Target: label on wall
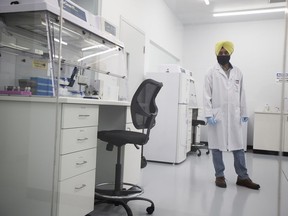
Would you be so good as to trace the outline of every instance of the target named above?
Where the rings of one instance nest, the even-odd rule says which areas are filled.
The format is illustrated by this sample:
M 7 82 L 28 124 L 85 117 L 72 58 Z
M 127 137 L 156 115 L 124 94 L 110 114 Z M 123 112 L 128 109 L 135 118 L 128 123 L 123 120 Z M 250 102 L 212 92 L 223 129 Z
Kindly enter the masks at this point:
M 48 66 L 47 68 L 47 61 L 39 60 L 33 60 L 32 63 L 32 67 L 36 69 L 47 70 Z
M 286 83 L 288 80 L 288 72 L 285 73 L 281 72 L 277 72 L 276 75 L 276 81 L 277 83 L 285 81 Z

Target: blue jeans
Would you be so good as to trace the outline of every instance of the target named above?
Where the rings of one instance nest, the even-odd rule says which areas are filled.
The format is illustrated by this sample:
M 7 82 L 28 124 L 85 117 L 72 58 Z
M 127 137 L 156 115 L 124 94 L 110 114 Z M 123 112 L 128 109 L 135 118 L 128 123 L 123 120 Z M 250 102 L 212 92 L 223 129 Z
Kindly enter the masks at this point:
M 247 171 L 245 159 L 245 153 L 243 149 L 241 150 L 236 150 L 231 152 L 233 152 L 234 160 L 234 165 L 235 171 L 240 179 L 245 179 L 249 178 Z M 217 149 L 212 149 L 212 155 L 215 172 L 215 176 L 218 177 L 224 177 L 224 173 L 225 167 L 223 160 L 222 151 L 221 151 Z

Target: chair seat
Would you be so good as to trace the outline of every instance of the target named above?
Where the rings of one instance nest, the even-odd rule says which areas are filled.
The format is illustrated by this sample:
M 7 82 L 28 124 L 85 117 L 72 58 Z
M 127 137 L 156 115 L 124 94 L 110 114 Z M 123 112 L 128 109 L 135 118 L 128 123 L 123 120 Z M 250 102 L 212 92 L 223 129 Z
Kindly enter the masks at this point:
M 147 135 L 139 132 L 130 131 L 120 130 L 111 130 L 107 131 L 99 131 L 98 134 L 98 139 L 99 139 L 113 145 L 117 146 L 121 146 L 127 144 L 131 143 L 129 144 L 144 145 L 147 141 Z

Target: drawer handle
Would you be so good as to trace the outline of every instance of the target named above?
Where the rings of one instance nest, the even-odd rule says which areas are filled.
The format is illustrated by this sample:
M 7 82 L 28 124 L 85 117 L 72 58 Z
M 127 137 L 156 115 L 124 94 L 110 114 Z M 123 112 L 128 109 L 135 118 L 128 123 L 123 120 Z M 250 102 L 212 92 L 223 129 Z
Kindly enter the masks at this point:
M 87 161 L 82 161 L 84 162 L 77 162 L 76 165 L 83 165 L 87 163 Z
M 75 187 L 75 190 L 79 190 L 85 188 L 86 186 L 86 184 L 82 184 L 81 186 L 77 187 Z
M 88 138 L 78 138 L 77 141 L 80 142 L 88 140 Z
M 79 115 L 78 114 L 79 118 L 88 117 L 91 115 L 85 114 L 87 115 L 81 114 L 83 115 Z

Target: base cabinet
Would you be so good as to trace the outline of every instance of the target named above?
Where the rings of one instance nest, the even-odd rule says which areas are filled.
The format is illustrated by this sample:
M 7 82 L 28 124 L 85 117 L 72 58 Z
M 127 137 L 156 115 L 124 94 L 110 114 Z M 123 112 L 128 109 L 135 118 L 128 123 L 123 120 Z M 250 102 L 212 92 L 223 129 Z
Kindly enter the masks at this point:
M 0 149 L 0 171 L 1 175 L 0 180 L 0 215 L 23 216 L 51 216 L 51 204 L 53 199 L 52 195 L 53 187 L 55 139 L 56 113 L 55 104 L 51 103 L 45 103 L 2 100 L 0 102 Z
M 94 210 L 94 197 L 98 122 L 98 105 L 84 104 L 60 104 L 58 107 L 53 99 L 33 99 L 33 101 L 25 100 L 19 101 L 10 97 L 3 97 L 0 101 L 0 119 L 2 123 L 0 126 L 0 170 L 1 174 L 0 181 L 0 215 L 27 216 L 83 216 Z M 55 141 L 59 132 L 59 143 Z M 57 121 L 57 109 L 59 112 L 59 121 Z
M 254 127 L 253 148 L 255 150 L 276 151 L 280 151 L 281 141 L 280 136 L 281 116 L 279 113 L 259 112 L 255 112 L 254 121 Z M 285 135 L 285 139 L 283 149 L 284 152 L 288 152 L 288 134 L 286 131 Z M 284 128 L 288 128 L 288 115 L 284 115 Z

